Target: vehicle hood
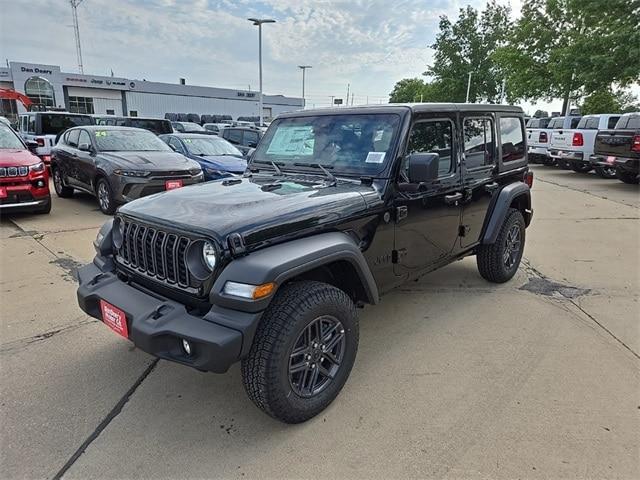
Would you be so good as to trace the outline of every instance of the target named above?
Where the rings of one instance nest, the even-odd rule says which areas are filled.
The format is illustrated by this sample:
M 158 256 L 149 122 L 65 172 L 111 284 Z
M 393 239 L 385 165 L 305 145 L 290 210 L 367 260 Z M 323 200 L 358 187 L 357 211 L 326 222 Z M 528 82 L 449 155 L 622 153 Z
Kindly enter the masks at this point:
M 200 163 L 202 167 L 207 167 L 218 170 L 233 172 L 245 172 L 247 165 L 247 160 L 241 157 L 229 156 L 194 156 L 192 158 Z
M 119 213 L 150 223 L 195 233 L 213 238 L 226 248 L 226 237 L 232 233 L 241 233 L 248 248 L 255 248 L 273 242 L 277 238 L 301 236 L 340 222 L 344 218 L 365 210 L 366 204 L 363 195 L 372 193 L 373 188 L 356 182 L 341 181 L 335 186 L 325 186 L 319 177 L 305 181 L 283 177 L 254 177 L 242 177 L 233 181 L 221 180 L 198 184 L 142 198 L 131 202 L 120 208 Z
M 27 166 L 35 164 L 41 161 L 38 157 L 32 154 L 29 150 L 21 149 L 0 149 L 0 167 L 12 167 Z
M 180 170 L 187 170 L 193 168 L 199 167 L 198 163 L 178 153 L 170 151 L 153 151 L 149 152 L 99 152 L 98 156 L 102 159 L 117 167 L 125 169 L 157 171 Z

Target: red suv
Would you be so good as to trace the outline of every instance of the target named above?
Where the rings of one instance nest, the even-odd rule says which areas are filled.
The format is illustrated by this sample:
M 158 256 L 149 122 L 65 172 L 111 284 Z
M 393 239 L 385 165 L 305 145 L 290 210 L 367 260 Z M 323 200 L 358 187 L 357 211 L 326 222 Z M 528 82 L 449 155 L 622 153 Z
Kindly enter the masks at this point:
M 31 211 L 39 213 L 49 213 L 51 209 L 51 199 L 49 189 L 49 178 L 47 170 L 42 160 L 31 152 L 30 148 L 35 148 L 36 144 L 29 148 L 10 127 L 0 123 L 0 214 L 18 211 Z

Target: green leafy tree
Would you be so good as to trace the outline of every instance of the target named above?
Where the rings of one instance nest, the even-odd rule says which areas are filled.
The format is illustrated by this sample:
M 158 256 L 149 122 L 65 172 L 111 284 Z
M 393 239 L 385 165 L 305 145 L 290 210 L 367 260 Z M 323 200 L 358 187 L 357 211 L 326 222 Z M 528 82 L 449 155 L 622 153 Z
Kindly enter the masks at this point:
M 490 1 L 482 13 L 470 6 L 460 9 L 459 17 L 454 23 L 446 16 L 440 17 L 439 31 L 432 47 L 435 51 L 433 66 L 428 67 L 425 75 L 434 79 L 438 86 L 440 95 L 445 101 L 465 102 L 469 72 L 471 76 L 470 101 L 478 101 L 499 102 L 503 77 L 499 64 L 495 61 L 494 56 L 497 49 L 505 45 L 510 24 L 509 17 L 510 9 Z
M 507 91 L 511 100 L 519 99 L 564 98 L 563 111 L 566 111 L 569 101 L 598 91 L 609 90 L 613 84 L 624 87 L 638 80 L 640 72 L 640 0 L 530 0 L 525 0 L 522 9 L 522 14 L 512 31 L 507 46 L 499 49 L 494 58 L 500 64 L 507 77 Z
M 421 98 L 424 98 L 424 94 L 426 86 L 424 80 L 417 78 L 411 78 L 407 79 L 403 79 L 397 82 L 393 90 L 390 95 L 390 103 L 407 103 L 421 101 Z
M 637 104 L 637 98 L 627 92 L 613 92 L 609 90 L 601 90 L 593 93 L 584 99 L 580 108 L 582 115 L 605 113 L 623 113 L 632 111 L 636 111 L 640 108 Z

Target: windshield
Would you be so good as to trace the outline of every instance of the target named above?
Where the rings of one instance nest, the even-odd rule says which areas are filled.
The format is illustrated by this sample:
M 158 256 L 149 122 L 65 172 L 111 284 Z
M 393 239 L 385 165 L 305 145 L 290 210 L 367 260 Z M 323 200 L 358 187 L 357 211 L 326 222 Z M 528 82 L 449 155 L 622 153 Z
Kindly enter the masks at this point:
M 184 127 L 185 131 L 206 131 L 203 127 L 196 123 L 190 122 L 182 122 L 182 126 Z
M 171 124 L 168 120 L 158 119 L 141 119 L 131 118 L 129 126 L 148 130 L 158 135 L 172 133 L 173 131 Z
M 95 131 L 95 138 L 98 151 L 172 151 L 165 143 L 152 133 L 148 131 L 130 130 L 121 129 L 123 130 L 109 129 L 111 130 L 101 130 Z
M 42 135 L 56 135 L 70 128 L 77 126 L 91 125 L 93 123 L 91 117 L 86 115 L 76 115 L 54 114 L 42 114 L 41 117 Z
M 25 147 L 17 136 L 11 128 L 0 122 L 0 149 L 18 149 L 23 150 Z
M 252 162 L 273 162 L 284 168 L 319 164 L 326 168 L 334 169 L 334 173 L 340 172 L 358 175 L 374 175 L 383 171 L 390 159 L 388 154 L 400 123 L 400 117 L 395 114 L 337 114 L 278 119 L 274 121 L 260 143 L 252 158 Z
M 202 138 L 193 137 L 189 138 L 182 138 L 190 154 L 197 155 L 213 156 L 218 155 L 229 155 L 242 156 L 241 152 L 231 144 L 225 140 L 219 137 L 212 137 Z

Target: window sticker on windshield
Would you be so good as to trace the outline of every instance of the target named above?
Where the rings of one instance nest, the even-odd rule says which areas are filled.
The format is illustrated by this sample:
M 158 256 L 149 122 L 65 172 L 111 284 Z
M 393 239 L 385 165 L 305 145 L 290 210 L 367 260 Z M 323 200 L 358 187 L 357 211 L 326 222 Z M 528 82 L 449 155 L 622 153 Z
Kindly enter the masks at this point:
M 380 164 L 384 163 L 385 156 L 386 152 L 369 152 L 365 160 L 365 163 L 369 163 Z
M 314 140 L 313 128 L 310 126 L 281 126 L 276 131 L 270 143 L 266 153 L 270 155 L 287 156 L 308 156 L 313 154 L 314 144 Z
M 186 143 L 192 143 L 192 140 L 188 138 L 182 140 Z
M 96 137 L 105 137 L 107 136 L 107 132 L 105 131 L 96 131 L 95 134 Z

